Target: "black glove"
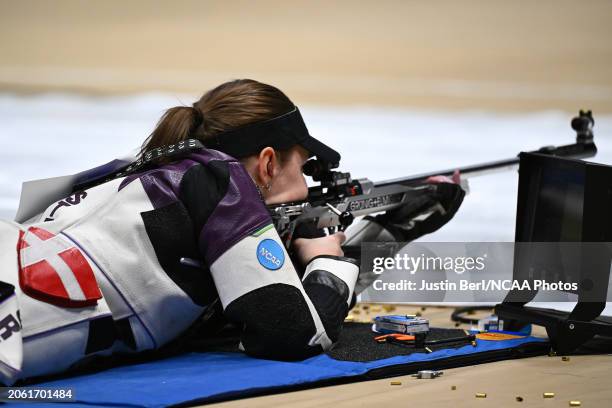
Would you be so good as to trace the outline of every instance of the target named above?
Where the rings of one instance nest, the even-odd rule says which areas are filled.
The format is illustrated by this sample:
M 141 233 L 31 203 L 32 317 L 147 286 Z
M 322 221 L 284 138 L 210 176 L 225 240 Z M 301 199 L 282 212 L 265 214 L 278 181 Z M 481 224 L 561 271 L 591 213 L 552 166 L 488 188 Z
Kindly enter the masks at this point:
M 412 241 L 426 234 L 436 231 L 453 218 L 462 203 L 465 193 L 460 185 L 452 183 L 430 184 L 427 192 L 397 208 L 378 215 L 374 217 L 366 217 L 382 226 L 390 232 L 397 241 L 404 242 Z

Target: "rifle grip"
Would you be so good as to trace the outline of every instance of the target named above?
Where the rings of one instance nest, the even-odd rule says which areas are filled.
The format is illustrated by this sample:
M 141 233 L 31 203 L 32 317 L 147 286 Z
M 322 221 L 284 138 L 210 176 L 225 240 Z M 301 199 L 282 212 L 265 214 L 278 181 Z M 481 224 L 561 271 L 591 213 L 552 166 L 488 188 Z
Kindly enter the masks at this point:
M 315 222 L 306 222 L 298 224 L 294 230 L 293 235 L 293 240 L 300 238 L 307 238 L 307 239 L 324 237 L 326 235 L 323 229 L 318 229 Z
M 305 272 L 306 265 L 302 265 L 299 261 L 297 255 L 294 250 L 293 245 L 294 240 L 300 238 L 307 238 L 305 239 L 317 238 L 326 236 L 324 230 L 316 228 L 316 222 L 309 222 L 305 223 L 301 223 L 297 225 L 294 231 L 290 246 L 288 250 L 288 253 L 301 280 Z

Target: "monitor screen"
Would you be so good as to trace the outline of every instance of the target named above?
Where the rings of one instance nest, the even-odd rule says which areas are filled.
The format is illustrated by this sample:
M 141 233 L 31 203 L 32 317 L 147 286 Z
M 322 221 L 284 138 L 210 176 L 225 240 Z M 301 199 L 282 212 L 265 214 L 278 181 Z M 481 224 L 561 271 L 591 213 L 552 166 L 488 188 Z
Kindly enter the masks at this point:
M 583 161 L 535 153 L 522 153 L 520 157 L 519 184 L 515 238 L 514 278 L 541 279 L 553 282 L 558 281 L 579 283 L 578 290 L 565 291 L 583 296 L 588 294 L 591 301 L 602 297 L 599 292 L 607 288 L 610 269 L 610 252 L 609 243 L 612 232 L 610 210 L 612 202 L 612 167 Z
M 534 242 L 582 242 L 582 233 L 585 173 L 583 166 L 572 163 L 558 163 L 541 166 L 539 173 L 539 188 L 536 189 L 533 207 L 533 223 L 531 235 L 528 240 Z

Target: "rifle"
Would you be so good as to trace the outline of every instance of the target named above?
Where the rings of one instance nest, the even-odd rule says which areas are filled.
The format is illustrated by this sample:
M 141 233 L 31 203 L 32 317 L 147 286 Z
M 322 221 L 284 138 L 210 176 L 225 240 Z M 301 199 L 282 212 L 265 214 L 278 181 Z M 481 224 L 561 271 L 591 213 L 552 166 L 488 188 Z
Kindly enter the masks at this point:
M 327 228 L 330 233 L 343 230 L 351 224 L 354 218 L 393 209 L 399 207 L 423 194 L 429 193 L 437 186 L 424 182 L 428 177 L 436 175 L 451 176 L 456 169 L 438 171 L 377 182 L 364 178 L 353 180 L 348 172 L 333 171 L 340 163 L 328 163 L 312 158 L 304 166 L 304 173 L 320 184 L 309 188 L 307 200 L 302 201 L 269 206 L 274 224 L 286 248 L 290 248 L 295 230 L 301 224 L 310 224 L 319 229 Z M 577 134 L 575 143 L 561 146 L 546 146 L 534 151 L 561 157 L 580 158 L 593 157 L 597 152 L 593 132 L 594 122 L 591 111 L 581 111 L 570 123 Z M 461 175 L 465 179 L 495 172 L 509 170 L 519 165 L 518 154 L 516 157 L 463 167 L 458 169 Z

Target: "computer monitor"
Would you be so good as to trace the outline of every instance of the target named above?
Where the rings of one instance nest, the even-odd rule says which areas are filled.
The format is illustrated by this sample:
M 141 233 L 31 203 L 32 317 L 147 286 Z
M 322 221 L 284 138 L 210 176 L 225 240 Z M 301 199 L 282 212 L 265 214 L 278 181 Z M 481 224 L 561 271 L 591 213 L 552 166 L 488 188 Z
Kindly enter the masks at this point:
M 520 153 L 519 184 L 515 237 L 515 242 L 612 242 L 612 166 L 603 165 L 579 160 L 534 153 Z
M 610 268 L 612 258 L 609 244 L 612 240 L 612 167 L 580 160 L 564 158 L 535 153 L 522 153 L 520 157 L 519 184 L 515 238 L 514 279 L 527 279 L 544 278 L 549 281 L 577 282 L 578 290 L 565 290 L 578 295 L 579 303 L 597 303 L 588 306 L 590 318 L 598 316 L 605 306 Z M 538 291 L 527 293 L 511 292 L 506 300 L 524 304 L 534 298 Z

